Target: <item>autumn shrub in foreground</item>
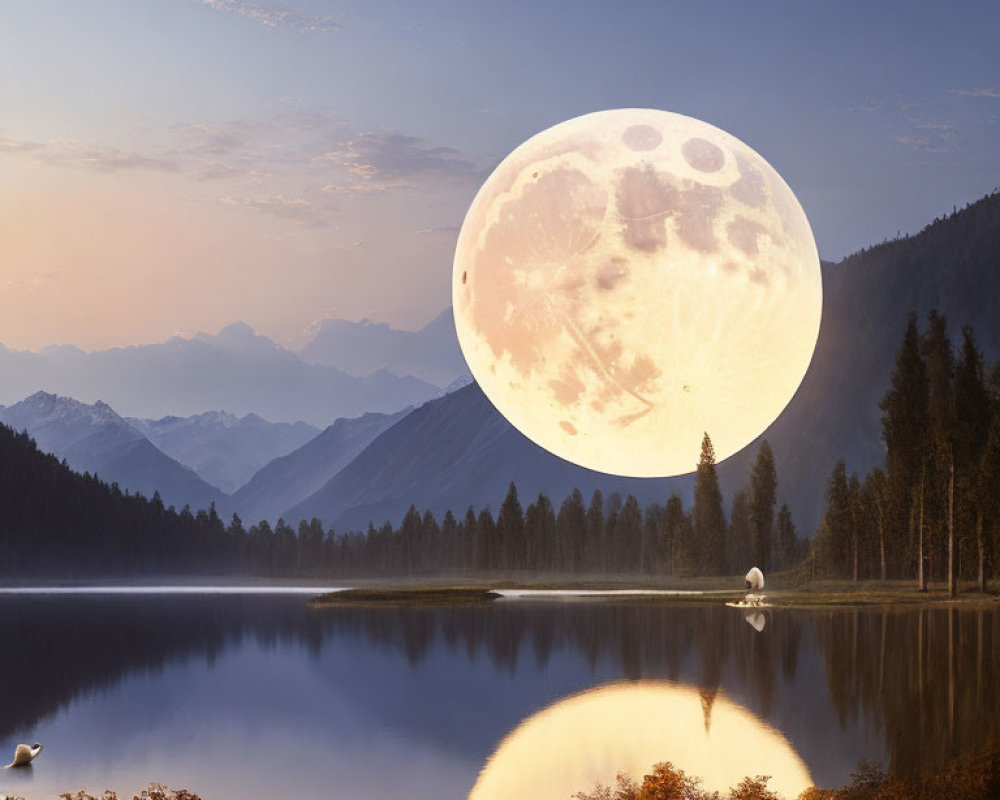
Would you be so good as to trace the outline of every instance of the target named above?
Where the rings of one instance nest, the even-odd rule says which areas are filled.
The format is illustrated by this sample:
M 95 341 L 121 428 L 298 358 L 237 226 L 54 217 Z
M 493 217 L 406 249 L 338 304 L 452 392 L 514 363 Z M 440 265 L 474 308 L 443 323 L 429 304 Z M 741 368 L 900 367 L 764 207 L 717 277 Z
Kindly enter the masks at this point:
M 701 779 L 688 775 L 668 762 L 655 764 L 651 773 L 645 776 L 641 785 L 620 772 L 614 787 L 609 787 L 598 784 L 591 793 L 581 792 L 574 795 L 574 800 L 723 800 L 718 792 L 708 792 L 700 789 Z M 730 800 L 781 800 L 779 796 L 767 789 L 768 776 L 746 777 L 725 796 Z
M 161 784 L 153 783 L 138 795 L 133 796 L 132 800 L 201 800 L 200 797 L 184 789 L 172 790 Z M 60 800 L 119 800 L 116 791 L 106 790 L 100 797 L 95 797 L 83 791 L 79 791 L 75 794 L 63 793 L 59 795 Z
M 837 789 L 808 788 L 796 800 L 1000 800 L 1000 749 L 954 760 L 944 769 L 918 783 L 911 783 L 899 778 L 888 776 L 876 766 L 862 760 L 847 786 Z M 656 764 L 651 774 L 646 775 L 640 785 L 624 774 L 619 774 L 614 788 L 599 784 L 590 792 L 578 792 L 572 800 L 787 800 L 766 787 L 770 776 L 748 777 L 725 793 L 707 792 L 700 788 L 701 779 L 689 776 L 668 762 Z

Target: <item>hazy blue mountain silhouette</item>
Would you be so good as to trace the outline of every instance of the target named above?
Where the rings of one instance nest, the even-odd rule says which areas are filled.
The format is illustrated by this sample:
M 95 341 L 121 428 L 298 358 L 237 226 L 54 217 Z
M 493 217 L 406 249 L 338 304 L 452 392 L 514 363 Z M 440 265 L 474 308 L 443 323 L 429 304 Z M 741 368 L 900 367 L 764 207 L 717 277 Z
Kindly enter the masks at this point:
M 180 509 L 187 503 L 194 509 L 203 509 L 222 498 L 222 493 L 189 468 L 163 453 L 105 403 L 85 404 L 72 399 L 43 392 L 38 392 L 0 412 L 0 421 L 17 431 L 25 430 L 35 439 L 39 449 L 66 460 L 69 467 L 78 472 L 96 474 L 107 483 L 117 482 L 122 489 L 141 493 L 150 498 L 158 490 L 165 505 Z
M 266 519 L 273 523 L 284 512 L 321 488 L 370 444 L 374 439 L 409 413 L 409 408 L 391 415 L 371 413 L 350 419 L 339 419 L 293 452 L 273 460 L 262 468 L 243 486 L 220 506 L 228 512 L 235 511 L 249 523 Z
M 397 524 L 412 502 L 422 510 L 428 507 L 440 516 L 449 507 L 459 516 L 470 504 L 478 509 L 490 505 L 496 512 L 511 481 L 516 482 L 524 506 L 543 490 L 557 502 L 578 486 L 588 498 L 595 488 L 635 493 L 642 502 L 666 501 L 664 479 L 624 479 L 574 466 L 538 447 L 510 425 L 493 407 L 476 383 L 448 395 L 422 405 L 378 437 L 353 461 L 312 496 L 285 512 L 286 521 L 316 516 L 340 530 L 365 527 L 370 518 L 378 524 L 387 520 Z
M 414 332 L 394 329 L 385 324 L 363 320 L 359 322 L 332 319 L 321 322 L 313 339 L 299 353 L 307 362 L 332 366 L 354 375 L 368 375 L 380 369 L 386 369 L 398 375 L 412 375 L 439 386 L 447 386 L 457 379 L 469 373 L 456 338 L 452 311 L 450 307 L 423 328 Z
M 219 410 L 187 417 L 168 416 L 160 419 L 128 418 L 128 422 L 145 436 L 161 451 L 194 470 L 205 480 L 228 494 L 243 486 L 259 469 L 275 458 L 286 455 L 315 437 L 320 432 L 316 427 L 303 423 L 272 423 L 255 414 L 240 417 Z
M 89 353 L 68 346 L 48 348 L 36 354 L 8 350 L 0 345 L 0 402 L 12 403 L 40 389 L 90 402 L 101 398 L 125 415 L 136 417 L 188 416 L 219 409 L 241 416 L 252 412 L 275 422 L 305 422 L 322 428 L 338 418 L 355 416 L 368 412 L 390 413 L 440 395 L 440 388 L 412 376 L 399 377 L 384 370 L 359 378 L 331 367 L 306 363 L 296 354 L 259 335 L 243 323 L 235 323 L 214 335 L 202 334 L 190 339 L 176 337 L 158 344 L 119 348 Z

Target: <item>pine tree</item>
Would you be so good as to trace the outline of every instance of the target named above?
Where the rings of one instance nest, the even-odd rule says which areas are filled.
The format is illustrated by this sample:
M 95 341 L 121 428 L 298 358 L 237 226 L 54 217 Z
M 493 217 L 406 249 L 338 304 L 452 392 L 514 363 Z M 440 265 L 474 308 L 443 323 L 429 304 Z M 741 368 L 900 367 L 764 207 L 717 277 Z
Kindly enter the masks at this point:
M 665 509 L 659 503 L 652 503 L 644 509 L 643 519 L 642 554 L 640 558 L 641 570 L 644 574 L 654 574 L 663 571 L 665 564 L 660 547 L 660 542 L 665 522 Z
M 441 564 L 452 568 L 460 565 L 458 554 L 458 523 L 450 507 L 446 512 L 441 525 Z
M 678 569 L 679 564 L 686 564 L 691 560 L 690 555 L 684 548 L 688 543 L 679 540 L 681 526 L 686 516 L 683 507 L 683 501 L 679 495 L 673 494 L 668 500 L 664 514 L 664 522 L 660 544 L 660 551 L 668 573 L 673 576 L 679 574 Z
M 555 516 L 550 500 L 544 493 L 539 493 L 535 502 L 529 505 L 525 513 L 525 537 L 527 545 L 527 566 L 539 570 L 552 570 L 555 566 L 556 523 Z
M 441 531 L 433 513 L 428 508 L 421 519 L 421 542 L 418 560 L 420 571 L 425 573 L 431 569 L 437 568 L 440 564 L 440 545 Z
M 671 575 L 692 575 L 696 571 L 697 557 L 694 539 L 693 528 L 690 516 L 684 511 L 682 499 L 675 493 L 668 500 L 665 513 L 664 546 L 667 548 Z
M 882 437 L 887 447 L 887 515 L 893 533 L 893 550 L 898 553 L 904 549 L 908 537 L 900 537 L 899 532 L 912 530 L 911 519 L 916 521 L 916 553 L 918 586 L 926 589 L 926 544 L 924 534 L 923 516 L 929 434 L 927 369 L 922 356 L 916 314 L 911 312 L 891 380 L 891 387 L 880 403 L 882 414 Z
M 957 593 L 956 577 L 957 563 L 955 547 L 954 510 L 956 431 L 954 384 L 955 368 L 951 342 L 947 335 L 946 318 L 933 309 L 928 318 L 928 330 L 924 337 L 923 346 L 928 372 L 928 410 L 930 441 L 930 461 L 934 490 L 932 499 L 935 516 L 945 533 L 946 555 L 946 577 L 950 597 Z
M 603 495 L 599 489 L 594 490 L 586 516 L 585 544 L 583 548 L 584 560 L 587 568 L 592 571 L 598 571 L 602 565 L 606 564 L 609 554 L 606 544 L 604 527 L 605 523 L 603 503 Z
M 730 533 L 729 559 L 732 570 L 737 573 L 744 574 L 754 564 L 755 558 L 753 551 L 753 527 L 746 491 L 739 491 L 734 494 L 731 506 L 730 523 L 729 529 Z
M 976 545 L 979 566 L 978 577 L 981 588 L 985 590 L 984 551 L 982 540 L 982 514 L 978 481 L 978 476 L 991 422 L 991 404 L 985 381 L 983 359 L 976 346 L 972 329 L 964 325 L 962 350 L 956 369 L 955 384 L 955 464 L 960 531 L 975 531 L 975 542 L 970 541 L 967 535 L 962 537 L 962 564 L 971 561 L 971 545 Z
M 616 567 L 620 570 L 624 569 L 630 572 L 641 570 L 642 512 L 637 499 L 633 494 L 628 494 L 618 518 L 615 533 L 615 539 L 618 543 L 618 556 L 615 561 Z
M 459 531 L 459 544 L 460 562 L 463 568 L 470 571 L 478 569 L 481 561 L 478 551 L 479 542 L 478 523 L 474 508 L 470 505 L 467 510 Z
M 869 524 L 874 527 L 875 534 L 874 540 L 877 544 L 878 559 L 880 570 L 880 579 L 884 582 L 887 578 L 886 544 L 885 537 L 886 513 L 886 504 L 888 492 L 888 480 L 882 469 L 876 467 L 869 472 L 862 488 L 862 494 Z
M 498 568 L 499 557 L 499 549 L 497 541 L 497 526 L 488 506 L 480 511 L 477 519 L 476 530 L 477 534 L 475 550 L 477 559 L 477 570 L 494 570 Z
M 411 504 L 401 523 L 399 532 L 402 566 L 404 573 L 408 575 L 417 571 L 417 563 L 422 555 L 422 539 L 423 527 L 421 517 L 415 506 Z
M 558 559 L 560 568 L 572 572 L 577 572 L 582 568 L 581 551 L 582 540 L 586 526 L 586 511 L 582 495 L 578 488 L 574 488 L 571 494 L 563 500 L 557 518 L 557 525 Z
M 859 565 L 861 543 L 860 539 L 864 512 L 862 505 L 861 485 L 856 472 L 852 472 L 847 483 L 848 494 L 847 499 L 849 511 L 849 532 L 851 552 L 851 564 L 852 580 L 856 585 L 859 581 Z
M 797 552 L 797 533 L 788 504 L 783 504 L 777 515 L 777 566 L 782 569 L 790 567 L 795 563 Z
M 749 488 L 749 497 L 750 515 L 753 527 L 753 557 L 756 565 L 766 573 L 770 570 L 773 544 L 774 508 L 776 501 L 777 479 L 773 453 L 768 442 L 764 440 L 760 445 L 752 471 Z
M 701 454 L 695 478 L 694 499 L 692 518 L 694 536 L 698 546 L 698 569 L 703 575 L 719 575 L 725 573 L 725 537 L 726 525 L 722 502 L 722 497 L 715 466 L 715 453 L 709 436 L 706 432 L 703 439 Z
M 848 480 L 845 462 L 840 459 L 836 464 L 828 480 L 826 492 L 827 508 L 817 538 L 818 559 L 827 573 L 842 577 L 847 574 L 850 549 L 851 527 L 851 506 Z
M 503 551 L 502 560 L 503 567 L 507 569 L 522 569 L 526 563 L 526 558 L 524 536 L 524 519 L 522 507 L 519 501 L 516 486 L 511 482 L 506 496 L 501 506 L 497 521 L 498 534 Z
M 994 413 L 980 465 L 980 469 L 977 483 L 979 514 L 977 520 L 977 538 L 979 553 L 979 571 L 978 582 L 981 591 L 985 591 L 986 581 L 986 560 L 993 560 L 993 572 L 996 573 L 998 549 L 1000 545 L 1000 413 Z M 994 532 L 988 541 L 985 537 L 984 528 L 988 527 Z

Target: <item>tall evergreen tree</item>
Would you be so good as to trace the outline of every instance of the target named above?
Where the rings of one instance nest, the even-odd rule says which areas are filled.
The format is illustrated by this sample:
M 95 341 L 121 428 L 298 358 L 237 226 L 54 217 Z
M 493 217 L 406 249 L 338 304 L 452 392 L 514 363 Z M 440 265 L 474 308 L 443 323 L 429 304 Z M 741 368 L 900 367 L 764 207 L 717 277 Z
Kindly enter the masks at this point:
M 862 507 L 862 499 L 861 486 L 856 472 L 852 472 L 848 480 L 848 496 L 850 549 L 852 579 L 855 584 L 859 582 L 859 575 L 862 524 L 864 516 L 864 511 Z
M 642 550 L 642 512 L 637 499 L 633 494 L 628 494 L 617 519 L 615 534 L 615 539 L 618 543 L 618 553 L 614 563 L 619 571 L 624 570 L 631 572 L 642 570 L 640 561 Z
M 488 506 L 481 510 L 477 518 L 476 531 L 476 540 L 477 568 L 481 570 L 497 570 L 499 561 L 499 551 L 497 531 L 497 526 Z
M 886 506 L 888 494 L 888 480 L 882 469 L 876 467 L 869 472 L 862 488 L 862 494 L 865 499 L 864 503 L 869 522 L 874 528 L 874 543 L 877 548 L 877 559 L 879 566 L 880 579 L 884 582 L 887 578 L 886 541 L 885 537 L 886 513 Z
M 452 567 L 458 566 L 460 564 L 458 544 L 458 523 L 451 509 L 447 509 L 441 525 L 441 556 L 442 564 Z
M 957 513 L 960 524 L 959 530 L 965 533 L 960 540 L 961 564 L 972 565 L 978 558 L 980 582 L 985 589 L 982 538 L 982 515 L 978 500 L 980 499 L 978 476 L 991 422 L 991 403 L 985 380 L 983 358 L 976 345 L 971 327 L 964 326 L 962 330 L 963 343 L 955 374 L 955 455 L 956 491 L 959 499 Z M 960 573 L 972 571 L 959 567 Z M 974 541 L 968 534 L 975 531 Z
M 928 327 L 923 343 L 928 373 L 928 411 L 930 442 L 930 466 L 933 482 L 933 508 L 938 527 L 935 552 L 945 551 L 938 560 L 946 562 L 946 579 L 950 596 L 955 596 L 957 589 L 954 513 L 956 428 L 954 385 L 955 367 L 951 342 L 947 334 L 947 320 L 933 309 L 928 316 Z
M 777 543 L 776 554 L 777 566 L 783 569 L 791 566 L 795 563 L 797 547 L 797 535 L 791 512 L 787 504 L 783 504 L 777 515 Z
M 556 527 L 560 568 L 572 572 L 579 571 L 581 564 L 581 545 L 584 531 L 586 527 L 586 511 L 582 495 L 578 488 L 574 488 L 571 494 L 563 500 L 558 513 Z
M 660 546 L 660 542 L 665 522 L 665 508 L 656 502 L 647 506 L 644 511 L 643 520 L 642 554 L 640 558 L 641 571 L 646 574 L 663 572 L 666 563 L 663 558 Z
M 399 534 L 401 549 L 401 558 L 405 574 L 411 574 L 417 570 L 417 562 L 421 554 L 423 524 L 420 514 L 412 503 L 400 524 Z
M 421 519 L 421 541 L 418 562 L 421 571 L 425 572 L 440 567 L 440 543 L 441 533 L 440 528 L 433 513 L 428 508 Z
M 828 480 L 826 492 L 827 506 L 817 540 L 817 556 L 824 572 L 839 577 L 847 575 L 850 549 L 851 529 L 851 507 L 849 486 L 845 461 L 838 460 Z
M 731 569 L 737 573 L 745 573 L 755 562 L 753 543 L 753 525 L 746 491 L 742 490 L 734 494 L 731 505 L 729 536 L 729 558 Z
M 929 434 L 927 369 L 922 356 L 916 314 L 911 312 L 891 380 L 891 387 L 880 403 L 882 414 L 882 437 L 887 447 L 887 510 L 893 533 L 892 548 L 901 566 L 908 560 L 901 557 L 911 537 L 899 534 L 915 529 L 917 572 L 918 586 L 926 589 L 926 546 L 923 521 Z
M 696 473 L 692 514 L 693 531 L 699 550 L 698 569 L 704 575 L 719 575 L 724 573 L 726 568 L 725 549 L 726 521 L 722 505 L 722 497 L 716 470 L 714 449 L 707 431 L 703 438 L 701 453 Z
M 459 532 L 461 560 L 462 567 L 469 570 L 476 569 L 482 560 L 478 552 L 480 541 L 478 529 L 478 523 L 474 508 L 470 505 L 467 510 Z
M 753 534 L 753 556 L 757 566 L 766 572 L 770 570 L 773 545 L 774 508 L 776 503 L 777 479 L 773 453 L 767 439 L 760 444 L 751 475 L 749 489 L 749 503 Z
M 977 540 L 979 552 L 979 568 L 978 583 L 981 591 L 985 591 L 986 585 L 987 560 L 992 561 L 994 575 L 996 574 L 1000 549 L 1000 478 L 1000 413 L 994 413 L 980 465 L 978 480 L 978 500 L 979 514 L 977 520 Z M 988 539 L 985 534 L 987 529 L 993 532 Z
M 530 504 L 525 514 L 525 536 L 527 543 L 527 565 L 532 568 L 544 570 L 551 570 L 555 568 L 556 522 L 555 515 L 549 498 L 543 493 L 539 493 L 535 502 Z
M 668 574 L 673 575 L 679 574 L 679 565 L 686 565 L 692 560 L 687 549 L 691 544 L 680 540 L 681 526 L 685 518 L 685 514 L 681 497 L 675 493 L 668 499 L 664 514 L 664 522 L 660 544 L 660 549 Z
M 677 576 L 681 575 L 685 576 L 695 574 L 697 570 L 698 556 L 691 517 L 684 509 L 682 499 L 675 493 L 668 500 L 666 510 L 665 538 L 670 544 L 670 553 L 671 573 Z
M 502 562 L 503 567 L 509 569 L 521 569 L 525 566 L 526 560 L 524 533 L 524 519 L 522 507 L 519 501 L 516 486 L 511 482 L 497 518 L 498 535 L 503 549 Z
M 595 571 L 602 569 L 602 565 L 606 564 L 609 554 L 606 544 L 604 527 L 605 523 L 603 503 L 603 495 L 599 489 L 594 490 L 586 516 L 585 543 L 583 550 L 584 561 L 587 569 Z

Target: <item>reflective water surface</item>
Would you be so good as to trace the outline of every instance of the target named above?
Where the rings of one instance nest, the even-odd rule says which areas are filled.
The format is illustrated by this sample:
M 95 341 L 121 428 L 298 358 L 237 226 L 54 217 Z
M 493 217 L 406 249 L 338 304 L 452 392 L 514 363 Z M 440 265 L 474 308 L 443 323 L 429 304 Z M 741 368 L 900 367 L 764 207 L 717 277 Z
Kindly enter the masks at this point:
M 685 732 L 723 758 L 739 754 L 766 762 L 773 752 L 804 768 L 818 785 L 842 784 L 862 757 L 911 776 L 932 769 L 950 757 L 1000 743 L 1000 610 L 993 608 L 790 611 L 668 605 L 648 600 L 581 601 L 504 599 L 486 607 L 310 609 L 302 595 L 0 594 L 5 644 L 0 662 L 0 761 L 7 762 L 18 742 L 42 742 L 45 749 L 30 769 L 0 771 L 0 792 L 41 799 L 71 789 L 135 791 L 152 780 L 195 790 L 208 800 L 285 797 L 353 800 L 465 798 L 488 771 L 524 772 L 528 765 L 510 745 L 538 723 L 567 713 L 583 715 L 546 733 L 572 755 L 587 747 L 585 790 L 599 777 L 609 782 L 627 755 L 648 759 L 636 750 L 604 756 L 594 710 L 609 695 L 622 730 L 654 723 L 664 750 L 656 759 L 680 761 Z M 760 735 L 730 725 L 729 718 L 759 726 Z M 762 762 L 756 772 L 778 774 L 773 764 Z

